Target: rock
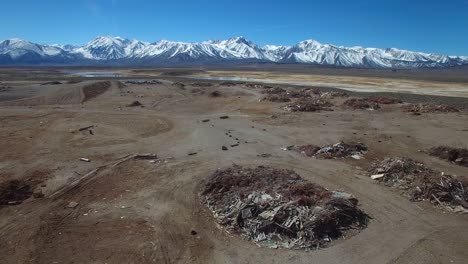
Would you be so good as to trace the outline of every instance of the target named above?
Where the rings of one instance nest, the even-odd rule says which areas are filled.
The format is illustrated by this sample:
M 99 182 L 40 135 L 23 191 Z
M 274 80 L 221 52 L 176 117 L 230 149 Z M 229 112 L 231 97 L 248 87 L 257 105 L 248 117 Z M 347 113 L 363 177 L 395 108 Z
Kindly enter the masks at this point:
M 222 146 L 222 150 L 225 151 L 229 150 L 228 149 L 226 146 Z
M 227 119 L 230 117 L 226 115 L 224 116 L 220 116 L 220 119 Z

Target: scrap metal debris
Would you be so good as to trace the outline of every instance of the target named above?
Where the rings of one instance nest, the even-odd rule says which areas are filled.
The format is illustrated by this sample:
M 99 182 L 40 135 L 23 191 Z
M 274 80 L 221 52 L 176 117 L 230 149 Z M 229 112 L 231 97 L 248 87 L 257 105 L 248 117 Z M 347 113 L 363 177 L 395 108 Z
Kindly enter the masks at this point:
M 370 177 L 389 186 L 401 189 L 409 196 L 412 201 L 430 200 L 433 203 L 453 210 L 459 206 L 468 209 L 468 185 L 466 181 L 461 180 L 461 178 L 439 172 L 429 168 L 422 163 L 408 158 L 400 157 L 395 157 L 391 158 L 387 158 L 377 163 L 373 164 L 369 170 Z
M 232 167 L 215 171 L 203 186 L 201 194 L 203 201 L 213 213 L 216 222 L 227 232 L 237 234 L 248 240 L 255 242 L 259 246 L 274 248 L 305 249 L 315 249 L 329 245 L 334 240 L 341 239 L 356 233 L 367 226 L 369 217 L 357 206 L 358 200 L 351 195 L 343 192 L 330 191 L 319 185 L 306 181 L 299 175 L 291 170 L 260 166 L 253 168 L 247 168 L 236 165 Z

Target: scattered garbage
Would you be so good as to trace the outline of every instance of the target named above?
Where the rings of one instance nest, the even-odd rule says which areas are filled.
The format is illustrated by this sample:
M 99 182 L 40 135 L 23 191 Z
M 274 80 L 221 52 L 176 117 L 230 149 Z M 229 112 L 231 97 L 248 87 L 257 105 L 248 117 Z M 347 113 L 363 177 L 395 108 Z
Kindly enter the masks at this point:
M 210 119 L 204 119 L 201 121 L 205 123 L 210 121 Z
M 388 186 L 398 188 L 402 190 L 409 196 L 410 200 L 415 201 L 428 200 L 435 204 L 452 210 L 458 206 L 468 209 L 468 184 L 459 178 L 436 171 L 429 168 L 422 163 L 405 157 L 392 157 L 383 160 L 372 165 L 369 170 L 369 176 L 373 179 L 383 183 Z
M 87 158 L 81 158 L 78 160 L 85 162 L 90 162 L 91 160 Z
M 191 152 L 187 154 L 189 155 L 187 156 L 191 156 L 199 154 L 196 152 Z
M 456 112 L 460 112 L 460 110 L 453 106 L 442 104 L 437 104 L 426 103 L 422 104 L 413 104 L 405 105 L 402 107 L 403 111 L 407 112 L 418 113 L 429 113 L 442 112 L 447 113 Z
M 138 101 L 134 101 L 130 104 L 126 106 L 129 107 L 133 107 L 142 106 L 144 105 L 140 102 Z
M 29 198 L 33 193 L 33 187 L 26 182 L 18 180 L 13 180 L 5 182 L 0 184 L 0 205 L 16 205 L 21 203 L 25 200 Z
M 225 151 L 229 150 L 228 149 L 226 146 L 222 146 L 222 150 Z
M 319 185 L 306 181 L 299 175 L 291 170 L 260 166 L 252 168 L 235 166 L 224 169 L 219 169 L 212 174 L 202 188 L 201 196 L 203 201 L 212 212 L 216 222 L 227 232 L 236 234 L 261 246 L 272 248 L 305 249 L 317 249 L 329 245 L 332 241 L 353 235 L 367 226 L 369 217 L 358 207 L 358 200 L 350 194 L 330 191 Z
M 221 119 L 227 119 L 230 117 L 226 115 L 218 117 Z
M 462 166 L 468 167 L 468 149 L 462 148 L 455 148 L 447 146 L 437 146 L 439 147 L 434 147 L 429 149 L 428 152 L 430 155 L 438 157 L 441 159 L 447 160 L 454 163 L 455 164 Z
M 368 150 L 368 148 L 365 144 L 361 143 L 351 143 L 339 142 L 332 145 L 325 145 L 321 147 L 314 145 L 310 145 L 310 144 L 291 148 L 309 157 L 314 157 L 322 159 L 332 159 L 350 157 L 356 159 L 361 159 Z
M 352 98 L 347 100 L 342 104 L 348 108 L 357 109 L 376 110 L 381 108 L 379 104 L 366 98 Z

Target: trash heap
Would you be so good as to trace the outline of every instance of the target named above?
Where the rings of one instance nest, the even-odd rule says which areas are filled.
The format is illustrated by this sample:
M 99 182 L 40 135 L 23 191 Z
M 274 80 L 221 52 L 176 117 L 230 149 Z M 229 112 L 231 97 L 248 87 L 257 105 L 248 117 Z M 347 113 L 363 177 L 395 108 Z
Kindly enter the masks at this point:
M 372 110 L 376 110 L 381 108 L 379 104 L 366 98 L 352 98 L 345 101 L 344 101 L 343 105 L 346 107 L 353 109 L 361 109 Z
M 361 143 L 351 143 L 339 142 L 332 145 L 327 145 L 320 147 L 313 145 L 305 145 L 297 147 L 296 146 L 296 150 L 309 157 L 314 157 L 324 159 L 333 159 L 340 158 L 351 157 L 355 159 L 361 159 L 368 150 L 368 148 L 365 144 Z
M 315 112 L 324 110 L 327 111 L 333 111 L 330 107 L 334 106 L 328 101 L 323 99 L 311 98 L 313 97 L 309 98 L 301 98 L 283 108 L 287 111 L 298 112 Z
M 449 105 L 441 104 L 434 104 L 427 103 L 423 104 L 411 104 L 403 106 L 403 111 L 407 112 L 418 113 L 428 113 L 443 112 L 447 113 L 452 112 L 460 112 L 460 110 L 455 107 Z
M 308 182 L 292 170 L 279 169 L 261 166 L 250 168 L 236 166 L 215 171 L 203 186 L 201 194 L 202 199 L 212 212 L 217 223 L 229 233 L 236 234 L 261 246 L 273 248 L 306 249 L 314 249 L 326 246 L 334 240 L 346 237 L 356 233 L 367 226 L 369 217 L 357 207 L 358 200 L 348 193 L 330 191 L 316 184 Z
M 458 165 L 468 167 L 468 149 L 462 148 L 456 148 L 445 146 L 437 146 L 439 147 L 434 147 L 428 150 L 429 154 L 454 163 Z
M 383 183 L 388 186 L 395 187 L 400 189 L 409 196 L 410 200 L 415 201 L 428 200 L 437 205 L 460 212 L 468 212 L 468 184 L 460 178 L 442 173 L 431 169 L 427 167 L 422 163 L 408 158 L 398 157 L 394 157 L 385 159 L 372 165 L 369 172 L 371 178 Z

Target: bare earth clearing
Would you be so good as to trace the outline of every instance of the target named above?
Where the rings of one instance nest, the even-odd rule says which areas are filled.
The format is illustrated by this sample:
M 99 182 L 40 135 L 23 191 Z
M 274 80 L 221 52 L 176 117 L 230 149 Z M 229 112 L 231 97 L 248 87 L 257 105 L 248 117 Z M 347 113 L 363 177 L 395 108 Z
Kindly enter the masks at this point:
M 3 263 L 465 263 L 468 258 L 468 217 L 460 204 L 449 205 L 435 200 L 411 201 L 403 189 L 389 187 L 369 177 L 368 169 L 375 163 L 390 157 L 406 157 L 420 161 L 436 171 L 455 177 L 462 185 L 467 182 L 468 168 L 457 163 L 427 154 L 429 148 L 441 146 L 468 148 L 468 115 L 465 106 L 468 95 L 466 82 L 455 82 L 369 78 L 369 87 L 382 87 L 385 91 L 413 89 L 409 92 L 452 97 L 415 97 L 411 103 L 443 103 L 456 105 L 458 113 L 446 107 L 433 108 L 421 104 L 416 113 L 407 111 L 406 95 L 395 94 L 403 103 L 380 103 L 378 109 L 373 103 L 387 101 L 372 99 L 372 110 L 367 109 L 368 99 L 346 101 L 360 95 L 355 93 L 345 96 L 312 89 L 294 93 L 298 89 L 288 85 L 269 84 L 282 90 L 249 83 L 192 80 L 166 71 L 147 75 L 139 71 L 120 70 L 134 75 L 122 79 L 113 78 L 94 80 L 60 75 L 57 71 L 37 70 L 35 79 L 22 79 L 26 70 L 2 69 L 0 73 L 0 207 L 0 255 Z M 266 166 L 295 171 L 306 181 L 338 193 L 348 193 L 357 199 L 359 208 L 370 217 L 366 228 L 332 241 L 324 248 L 309 250 L 260 247 L 236 234 L 220 228 L 200 195 L 204 182 L 219 169 L 231 168 L 234 164 L 246 167 Z M 354 152 L 334 158 L 332 154 L 323 155 L 321 147 L 341 142 L 360 142 L 368 148 L 356 157 Z M 358 91 L 367 77 L 334 77 L 329 75 L 317 81 L 335 88 L 338 80 Z M 275 92 L 286 98 L 282 103 L 262 99 Z M 297 80 L 299 75 L 284 73 L 285 78 Z M 134 154 L 156 153 L 138 158 Z M 261 75 L 266 73 L 252 73 L 248 76 Z M 302 112 L 309 108 L 316 112 Z

